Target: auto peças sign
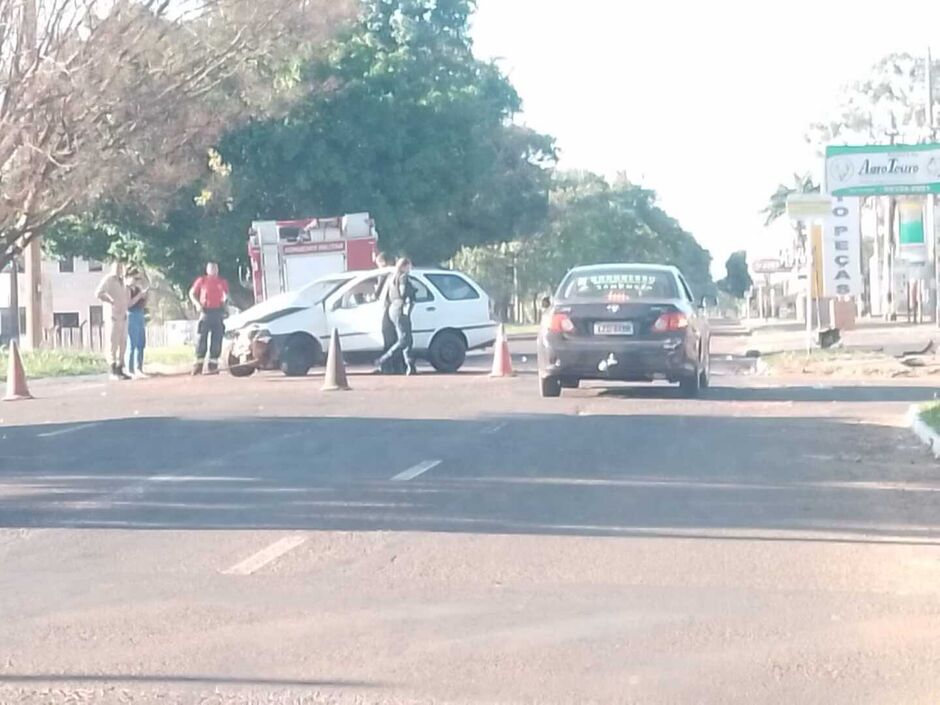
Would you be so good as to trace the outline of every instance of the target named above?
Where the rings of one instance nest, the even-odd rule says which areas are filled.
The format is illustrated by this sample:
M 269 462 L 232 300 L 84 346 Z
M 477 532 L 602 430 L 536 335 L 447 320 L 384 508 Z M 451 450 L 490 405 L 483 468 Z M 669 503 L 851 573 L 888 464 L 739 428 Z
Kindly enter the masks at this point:
M 940 193 L 940 144 L 912 145 L 829 146 L 826 150 L 826 190 L 834 196 L 904 195 Z
M 833 197 L 831 212 L 824 220 L 822 251 L 823 264 L 822 271 L 824 296 L 848 297 L 861 295 L 863 288 L 861 269 L 860 220 L 860 205 L 859 198 Z

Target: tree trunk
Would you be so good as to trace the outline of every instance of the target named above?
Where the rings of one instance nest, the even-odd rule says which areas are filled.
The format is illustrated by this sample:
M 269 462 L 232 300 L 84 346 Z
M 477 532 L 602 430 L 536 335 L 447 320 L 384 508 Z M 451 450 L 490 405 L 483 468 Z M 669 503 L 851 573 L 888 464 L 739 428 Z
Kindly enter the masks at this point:
M 27 288 L 26 311 L 26 334 L 23 348 L 37 351 L 42 345 L 43 318 L 42 311 L 42 261 L 41 238 L 37 236 L 27 245 L 24 253 Z
M 10 310 L 11 330 L 9 340 L 15 340 L 19 342 L 20 331 L 19 328 L 19 307 L 18 284 L 18 263 L 14 255 L 14 258 L 10 265 L 10 292 L 9 296 Z
M 896 312 L 893 275 L 894 271 L 894 264 L 895 220 L 897 208 L 897 200 L 893 197 L 888 197 L 885 216 L 883 248 L 882 293 L 884 304 L 884 313 L 887 320 L 892 320 Z

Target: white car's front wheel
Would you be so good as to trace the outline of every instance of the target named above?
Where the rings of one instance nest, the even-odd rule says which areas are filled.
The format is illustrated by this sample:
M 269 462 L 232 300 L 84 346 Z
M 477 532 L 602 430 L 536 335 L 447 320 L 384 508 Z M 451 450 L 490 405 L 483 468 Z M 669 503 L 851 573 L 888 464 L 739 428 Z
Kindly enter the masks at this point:
M 467 352 L 467 343 L 461 334 L 452 330 L 445 330 L 437 334 L 432 341 L 428 351 L 428 359 L 435 370 L 441 373 L 455 373 L 461 368 L 465 361 Z
M 313 366 L 315 366 L 320 356 L 320 347 L 316 340 L 310 335 L 303 333 L 295 333 L 284 342 L 279 355 L 280 369 L 285 375 L 295 377 L 305 376 Z

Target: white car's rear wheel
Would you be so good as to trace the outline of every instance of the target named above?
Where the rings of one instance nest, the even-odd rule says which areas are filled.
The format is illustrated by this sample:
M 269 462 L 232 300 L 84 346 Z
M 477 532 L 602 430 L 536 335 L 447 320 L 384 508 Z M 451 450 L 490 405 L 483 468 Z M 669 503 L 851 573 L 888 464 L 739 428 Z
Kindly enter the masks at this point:
M 463 337 L 455 331 L 446 330 L 437 334 L 432 341 L 428 351 L 428 359 L 435 370 L 441 373 L 455 373 L 461 368 L 465 361 L 467 352 L 467 344 Z

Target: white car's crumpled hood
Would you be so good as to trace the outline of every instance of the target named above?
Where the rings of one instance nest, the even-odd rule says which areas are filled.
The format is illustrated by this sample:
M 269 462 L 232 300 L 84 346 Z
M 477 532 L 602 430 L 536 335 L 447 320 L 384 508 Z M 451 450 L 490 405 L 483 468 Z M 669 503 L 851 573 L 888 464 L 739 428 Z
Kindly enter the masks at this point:
M 225 319 L 225 330 L 230 331 L 235 331 L 245 327 L 271 314 L 290 308 L 308 308 L 313 305 L 308 298 L 304 297 L 302 293 L 296 291 L 282 293 L 235 315 Z

